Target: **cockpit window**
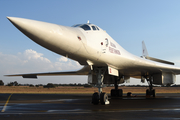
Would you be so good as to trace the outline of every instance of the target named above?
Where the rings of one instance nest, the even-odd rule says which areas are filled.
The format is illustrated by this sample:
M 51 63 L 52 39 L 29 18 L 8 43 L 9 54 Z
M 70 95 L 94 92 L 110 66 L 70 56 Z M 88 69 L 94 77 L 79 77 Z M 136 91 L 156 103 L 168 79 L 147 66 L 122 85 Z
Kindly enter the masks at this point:
M 79 26 L 85 30 L 91 30 L 91 29 L 88 25 L 84 24 L 86 25 Z
M 79 27 L 85 30 L 91 30 L 91 29 L 95 31 L 96 30 L 100 30 L 96 25 L 86 24 L 78 24 L 71 26 L 74 27 Z
M 93 28 L 91 29 L 96 30 L 96 27 L 94 26 L 91 27 Z
M 97 30 L 99 30 L 99 29 L 96 25 Z

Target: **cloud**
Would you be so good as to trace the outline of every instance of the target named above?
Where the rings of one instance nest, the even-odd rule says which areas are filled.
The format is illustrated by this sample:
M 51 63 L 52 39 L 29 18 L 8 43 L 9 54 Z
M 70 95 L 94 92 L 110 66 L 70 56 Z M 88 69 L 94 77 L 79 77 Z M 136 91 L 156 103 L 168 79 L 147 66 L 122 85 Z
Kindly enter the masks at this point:
M 0 72 L 3 74 L 13 74 L 20 73 L 37 72 L 42 72 L 59 71 L 76 70 L 81 68 L 83 66 L 79 65 L 76 61 L 73 61 L 65 57 L 56 58 L 58 59 L 54 62 L 52 62 L 41 53 L 39 53 L 31 49 L 28 49 L 21 53 L 20 51 L 17 55 L 11 55 L 0 53 L 0 64 L 1 68 Z
M 68 60 L 69 59 L 63 56 L 58 59 L 60 61 L 67 62 Z
M 38 53 L 35 51 L 31 49 L 29 49 L 24 52 L 24 57 L 28 60 L 42 61 L 46 63 L 51 63 L 50 60 L 49 60 L 46 58 L 44 58 L 42 53 Z
M 56 69 L 61 71 L 62 70 L 66 70 L 64 71 L 71 70 L 80 69 L 82 67 L 78 62 L 74 61 L 71 60 L 63 56 L 59 58 L 58 58 L 56 62 L 55 61 L 54 65 Z
M 44 54 L 43 54 L 31 49 L 27 49 L 26 51 L 20 52 L 15 55 L 9 54 L 5 54 L 1 52 L 0 53 L 0 79 L 3 80 L 5 84 L 6 84 L 10 82 L 16 81 L 19 83 L 24 84 L 28 83 L 29 84 L 38 84 L 57 83 L 62 83 L 60 84 L 67 83 L 86 83 L 87 81 L 87 76 L 60 76 L 38 77 L 38 80 L 30 79 L 24 79 L 21 77 L 5 77 L 4 75 L 10 74 L 27 73 L 45 72 L 62 71 L 67 71 L 78 70 L 83 67 L 77 62 L 69 59 L 62 56 L 58 58 L 55 58 L 55 61 L 51 62 L 48 58 L 44 57 Z

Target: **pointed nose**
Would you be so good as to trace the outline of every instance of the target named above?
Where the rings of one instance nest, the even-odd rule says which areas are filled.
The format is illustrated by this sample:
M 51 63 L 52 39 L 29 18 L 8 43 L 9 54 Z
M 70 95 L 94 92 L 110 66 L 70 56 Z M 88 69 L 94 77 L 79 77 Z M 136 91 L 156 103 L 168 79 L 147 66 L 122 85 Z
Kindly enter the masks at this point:
M 75 28 L 58 25 L 50 23 L 43 22 L 34 20 L 27 19 L 14 17 L 7 17 L 12 24 L 28 37 L 35 42 L 44 47 L 50 50 L 62 55 L 66 55 L 68 53 L 73 53 L 77 51 L 81 45 L 77 36 L 81 36 L 80 33 L 75 30 Z
M 57 25 L 49 23 L 33 20 L 21 18 L 13 17 L 7 17 L 10 22 L 23 33 L 27 36 L 34 41 L 38 43 L 40 42 L 37 38 L 45 40 L 49 38 L 50 36 L 51 38 L 51 34 L 48 33 L 52 33 L 54 29 L 54 27 L 58 27 L 57 26 Z M 58 29 L 58 33 L 61 34 L 62 31 L 60 26 L 58 26 L 59 27 L 55 29 Z

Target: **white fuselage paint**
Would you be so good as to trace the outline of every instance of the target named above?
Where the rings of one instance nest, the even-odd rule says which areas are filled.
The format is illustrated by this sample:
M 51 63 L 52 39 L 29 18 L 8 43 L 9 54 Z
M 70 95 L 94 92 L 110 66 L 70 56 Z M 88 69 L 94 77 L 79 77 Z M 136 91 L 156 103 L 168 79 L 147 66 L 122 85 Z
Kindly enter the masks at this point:
M 139 57 L 132 54 L 128 52 L 124 49 L 112 38 L 103 30 L 100 27 L 99 30 L 85 30 L 79 27 L 70 27 L 59 25 L 43 22 L 33 20 L 11 17 L 7 17 L 18 29 L 35 42 L 44 47 L 56 53 L 70 58 L 77 61 L 82 65 L 86 65 L 89 63 L 96 66 L 109 66 L 114 68 L 118 70 L 124 74 L 128 74 L 129 76 L 134 75 L 141 75 L 142 72 L 161 71 L 170 72 L 176 74 L 180 74 L 180 68 L 174 66 L 156 62 Z M 94 24 L 88 24 L 90 26 Z

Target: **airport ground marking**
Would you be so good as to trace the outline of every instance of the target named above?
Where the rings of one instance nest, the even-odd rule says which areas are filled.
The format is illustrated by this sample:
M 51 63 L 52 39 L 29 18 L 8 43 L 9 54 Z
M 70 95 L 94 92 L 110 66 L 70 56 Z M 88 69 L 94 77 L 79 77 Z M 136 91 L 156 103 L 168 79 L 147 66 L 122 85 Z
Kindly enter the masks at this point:
M 5 112 L 6 107 L 13 93 L 8 97 L 8 99 L 5 104 L 1 112 Z

